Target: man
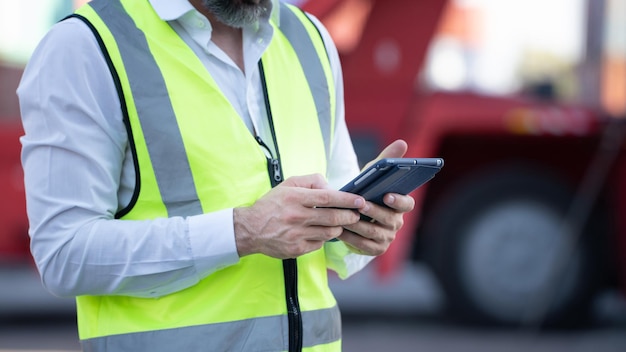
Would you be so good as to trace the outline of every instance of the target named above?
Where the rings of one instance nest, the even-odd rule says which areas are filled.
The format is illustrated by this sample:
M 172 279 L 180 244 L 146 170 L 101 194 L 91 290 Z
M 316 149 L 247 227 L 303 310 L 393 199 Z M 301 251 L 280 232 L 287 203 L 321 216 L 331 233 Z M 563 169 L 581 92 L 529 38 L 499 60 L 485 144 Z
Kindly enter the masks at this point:
M 402 214 L 413 209 L 413 198 L 389 193 L 386 208 L 366 202 L 359 196 L 334 190 L 357 174 L 358 168 L 343 116 L 341 72 L 336 50 L 321 23 L 291 6 L 267 0 L 94 0 L 54 27 L 42 41 L 28 65 L 18 90 L 25 132 L 22 142 L 32 252 L 46 288 L 59 296 L 77 296 L 78 331 L 85 351 L 120 351 L 341 350 L 339 310 L 327 284 L 326 268 L 334 270 L 345 279 L 387 249 L 402 224 Z M 401 157 L 408 146 L 399 140 L 383 150 L 380 157 Z M 374 219 L 360 222 L 360 213 Z

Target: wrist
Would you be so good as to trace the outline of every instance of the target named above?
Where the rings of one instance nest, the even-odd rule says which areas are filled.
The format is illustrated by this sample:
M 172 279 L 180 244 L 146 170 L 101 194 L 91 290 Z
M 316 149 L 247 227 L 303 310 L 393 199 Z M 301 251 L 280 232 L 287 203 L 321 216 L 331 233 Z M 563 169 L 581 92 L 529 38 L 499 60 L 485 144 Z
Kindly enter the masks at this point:
M 233 221 L 235 242 L 238 254 L 241 257 L 256 253 L 253 242 L 254 237 L 253 234 L 253 227 L 251 224 L 250 218 L 252 214 L 249 207 L 233 208 Z

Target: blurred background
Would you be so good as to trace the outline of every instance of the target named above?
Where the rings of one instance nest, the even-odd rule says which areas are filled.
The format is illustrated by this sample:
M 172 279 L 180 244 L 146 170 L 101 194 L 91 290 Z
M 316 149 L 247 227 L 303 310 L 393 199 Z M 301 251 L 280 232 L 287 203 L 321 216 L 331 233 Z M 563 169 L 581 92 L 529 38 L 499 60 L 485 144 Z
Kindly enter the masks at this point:
M 365 270 L 344 282 L 331 275 L 330 282 L 344 313 L 344 346 L 346 351 L 531 351 L 626 351 L 626 149 L 624 143 L 626 115 L 626 0 L 314 0 L 293 1 L 319 18 L 329 30 L 338 47 L 343 65 L 347 120 L 361 162 L 372 159 L 384 145 L 399 137 L 410 143 L 410 157 L 444 157 L 446 165 L 436 178 L 415 192 L 416 209 L 405 217 L 405 226 L 390 249 Z M 18 137 L 22 134 L 15 90 L 31 52 L 50 27 L 85 1 L 49 0 L 0 1 L 0 194 L 0 338 L 0 350 L 79 350 L 75 329 L 73 300 L 53 297 L 43 290 L 29 254 Z

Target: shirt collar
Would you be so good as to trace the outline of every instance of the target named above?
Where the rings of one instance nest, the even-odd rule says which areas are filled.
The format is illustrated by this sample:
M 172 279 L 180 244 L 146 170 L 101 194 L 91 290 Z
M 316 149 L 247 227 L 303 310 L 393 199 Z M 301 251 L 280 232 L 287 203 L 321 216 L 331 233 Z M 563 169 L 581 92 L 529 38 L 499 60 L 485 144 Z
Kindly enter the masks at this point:
M 170 21 L 175 20 L 181 17 L 188 12 L 195 8 L 190 4 L 188 0 L 150 0 L 150 2 L 155 11 L 160 18 L 165 21 Z
M 160 18 L 165 21 L 170 21 L 178 19 L 190 11 L 195 10 L 195 8 L 190 4 L 188 0 L 150 0 L 150 2 L 155 11 Z M 271 19 L 275 21 L 276 25 L 280 23 L 279 0 L 272 0 L 272 8 Z

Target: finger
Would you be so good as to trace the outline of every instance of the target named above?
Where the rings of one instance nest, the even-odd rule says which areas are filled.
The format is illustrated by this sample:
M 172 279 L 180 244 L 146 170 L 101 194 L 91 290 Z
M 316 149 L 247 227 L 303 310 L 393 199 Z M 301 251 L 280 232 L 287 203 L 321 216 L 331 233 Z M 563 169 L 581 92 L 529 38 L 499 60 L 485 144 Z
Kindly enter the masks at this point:
M 325 190 L 318 189 L 309 191 L 302 203 L 304 206 L 312 208 L 330 208 L 353 209 L 361 209 L 365 207 L 366 203 L 364 198 L 358 195 L 350 193 L 327 189 Z
M 374 203 L 368 203 L 370 206 L 359 209 L 359 212 L 366 217 L 368 221 L 382 225 L 390 229 L 397 229 L 402 226 L 402 218 L 403 214 L 414 210 L 415 202 L 411 196 L 389 193 L 383 199 L 387 206 L 378 205 Z
M 369 233 L 373 231 L 396 231 L 403 226 L 404 221 L 403 216 L 404 213 L 388 207 L 386 206 L 381 206 L 374 204 L 366 211 L 360 212 L 367 218 L 352 226 L 360 226 L 355 232 L 360 233 L 364 232 L 365 237 L 374 238 Z M 377 242 L 378 238 L 376 238 Z
M 388 230 L 384 224 L 378 222 L 374 223 L 367 221 L 358 221 L 360 222 L 350 225 L 344 226 L 344 229 L 351 233 L 355 235 L 374 242 L 381 243 L 386 241 L 386 234 Z
M 415 205 L 415 201 L 414 198 L 408 195 L 404 195 L 389 193 L 384 196 L 383 201 L 389 208 L 393 209 L 397 212 L 404 213 L 409 212 L 413 210 Z
M 307 229 L 308 234 L 307 239 L 308 241 L 317 242 L 321 242 L 323 243 L 334 239 L 338 237 L 346 230 L 341 226 L 312 226 Z
M 353 252 L 360 254 L 367 255 L 376 256 L 380 255 L 384 253 L 388 247 L 388 245 L 384 243 L 380 243 L 364 237 L 350 231 L 345 231 L 337 238 L 345 243 L 348 248 Z
M 403 157 L 406 153 L 408 149 L 408 144 L 404 140 L 398 139 L 391 143 L 386 147 L 383 150 L 375 159 L 366 164 L 364 169 L 370 166 L 380 159 L 389 158 L 398 158 Z
M 276 250 L 278 257 L 285 258 L 294 258 L 316 250 L 321 248 L 326 242 L 336 238 L 344 231 L 342 227 L 337 227 L 311 226 L 313 227 L 308 227 L 301 232 L 297 240 L 295 240 L 285 243 Z
M 408 149 L 408 145 L 404 140 L 398 139 L 391 143 L 386 147 L 384 149 L 379 155 L 376 159 L 391 158 L 398 158 L 403 157 Z
M 329 186 L 326 180 L 321 174 L 309 174 L 311 175 L 298 176 L 294 176 L 287 179 L 279 186 L 283 187 L 288 186 L 294 187 L 298 187 L 310 189 L 325 189 Z
M 306 226 L 322 226 L 331 227 L 335 226 L 340 227 L 353 225 L 359 222 L 360 218 L 360 215 L 358 211 L 350 209 L 328 208 L 315 208 L 310 212 L 310 216 L 305 221 Z

